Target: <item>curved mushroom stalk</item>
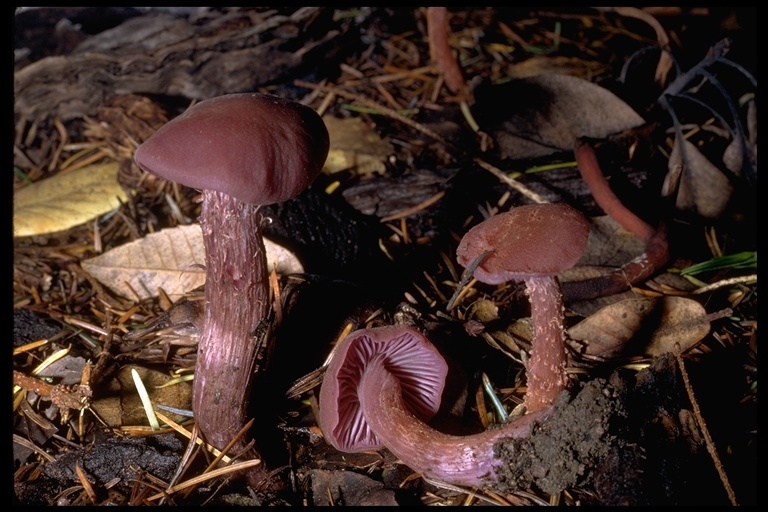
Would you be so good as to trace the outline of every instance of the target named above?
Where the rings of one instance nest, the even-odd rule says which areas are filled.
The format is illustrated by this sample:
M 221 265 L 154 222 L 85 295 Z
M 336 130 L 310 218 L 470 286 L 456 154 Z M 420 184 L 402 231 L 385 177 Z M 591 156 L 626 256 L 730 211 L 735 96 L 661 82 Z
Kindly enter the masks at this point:
M 502 462 L 494 453 L 494 445 L 503 439 L 528 437 L 536 423 L 546 417 L 551 412 L 551 408 L 543 409 L 535 413 L 529 414 L 482 433 L 464 436 L 456 436 L 443 433 L 434 429 L 410 412 L 403 397 L 400 383 L 395 375 L 387 370 L 383 358 L 375 358 L 367 366 L 361 377 L 359 392 L 362 412 L 371 430 L 376 433 L 381 443 L 410 468 L 426 477 L 455 485 L 472 486 L 482 486 L 496 481 L 496 469 Z
M 426 424 L 439 408 L 447 372 L 447 364 L 434 346 L 415 329 L 403 325 L 357 330 L 346 337 L 338 347 L 326 371 L 320 391 L 319 422 L 327 441 L 340 451 L 357 452 L 387 448 L 405 464 L 426 477 L 457 485 L 478 486 L 496 481 L 496 467 L 503 462 L 494 455 L 494 444 L 505 438 L 524 438 L 530 434 L 535 423 L 549 415 L 551 408 L 543 409 L 482 433 L 465 436 L 456 436 L 443 433 Z

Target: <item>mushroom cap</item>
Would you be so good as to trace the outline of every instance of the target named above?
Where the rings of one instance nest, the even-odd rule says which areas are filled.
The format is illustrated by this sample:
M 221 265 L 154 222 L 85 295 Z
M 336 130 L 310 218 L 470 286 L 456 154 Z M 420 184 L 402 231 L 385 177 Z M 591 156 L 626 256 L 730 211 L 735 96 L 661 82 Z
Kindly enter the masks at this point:
M 240 93 L 221 96 L 199 102 L 164 125 L 137 148 L 134 158 L 139 167 L 158 176 L 193 188 L 216 190 L 251 204 L 270 204 L 286 200 L 296 196 L 306 189 L 321 171 L 329 150 L 329 135 L 323 120 L 312 108 L 276 96 L 253 93 Z
M 386 326 L 358 330 L 351 333 L 338 345 L 326 370 L 321 387 L 318 421 L 327 441 L 338 450 L 346 452 L 359 452 L 379 449 L 383 447 L 380 440 L 370 429 L 362 413 L 357 391 L 368 362 L 381 357 L 386 368 L 400 383 L 404 402 L 414 415 L 424 421 L 431 419 L 439 409 L 448 369 L 447 363 L 434 345 L 416 330 L 407 326 Z
M 524 280 L 528 278 L 554 275 L 575 265 L 584 252 L 589 238 L 590 224 L 579 211 L 563 203 L 549 203 L 519 206 L 489 218 L 469 230 L 463 237 L 457 249 L 457 261 L 466 268 L 484 253 L 489 253 L 474 271 L 474 277 L 480 281 L 489 284 L 497 284 L 512 280 Z

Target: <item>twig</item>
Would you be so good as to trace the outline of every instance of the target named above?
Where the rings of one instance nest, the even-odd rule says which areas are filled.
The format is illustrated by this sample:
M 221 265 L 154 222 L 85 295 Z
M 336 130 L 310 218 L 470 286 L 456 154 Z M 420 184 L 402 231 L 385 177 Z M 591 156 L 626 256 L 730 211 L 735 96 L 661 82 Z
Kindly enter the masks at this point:
M 751 274 L 753 275 L 742 276 L 725 279 L 699 288 L 692 291 L 691 293 L 696 294 L 700 294 L 708 292 L 722 287 L 729 286 L 736 284 L 756 282 L 757 280 L 757 274 Z
M 706 442 L 706 447 L 712 458 L 716 469 L 725 489 L 730 501 L 733 506 L 738 506 L 735 494 L 729 482 L 727 475 L 719 458 L 715 444 L 709 432 L 694 395 L 682 357 L 679 344 L 675 344 L 674 354 L 680 369 L 684 384 L 693 409 L 694 415 L 698 422 Z
M 163 492 L 149 497 L 147 501 L 153 501 L 195 485 L 218 477 L 224 475 L 241 471 L 261 464 L 261 460 L 257 459 L 253 459 L 214 470 L 181 483 L 167 489 Z
M 37 378 L 29 376 L 21 372 L 13 370 L 13 384 L 26 390 L 31 391 L 42 397 L 49 398 L 61 410 L 63 415 L 67 414 L 69 409 L 74 409 L 79 411 L 90 406 L 92 394 L 90 386 L 86 384 L 72 385 L 57 384 L 53 385 L 47 382 Z
M 441 191 L 436 194 L 414 206 L 379 219 L 382 223 L 407 217 L 414 213 L 418 212 L 427 208 L 441 199 L 445 195 L 445 191 Z

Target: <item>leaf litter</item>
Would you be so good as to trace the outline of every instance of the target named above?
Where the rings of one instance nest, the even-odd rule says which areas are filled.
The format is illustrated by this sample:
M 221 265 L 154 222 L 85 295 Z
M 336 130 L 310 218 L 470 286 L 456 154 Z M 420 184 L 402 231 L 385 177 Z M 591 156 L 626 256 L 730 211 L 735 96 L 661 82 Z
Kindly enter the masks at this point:
M 358 275 L 330 274 L 274 274 L 277 348 L 258 387 L 257 438 L 274 447 L 259 465 L 288 460 L 280 477 L 302 483 L 281 497 L 265 495 L 226 476 L 208 488 L 206 458 L 194 451 L 196 432 L 186 416 L 166 417 L 177 434 L 149 432 L 145 414 L 106 422 L 92 405 L 67 419 L 26 388 L 15 396 L 14 439 L 26 448 L 15 467 L 15 499 L 26 504 L 189 504 L 194 503 L 397 504 L 673 504 L 753 502 L 756 422 L 756 284 L 749 267 L 713 267 L 697 288 L 674 272 L 721 255 L 755 251 L 752 202 L 757 125 L 731 113 L 755 111 L 755 101 L 745 101 L 746 109 L 689 108 L 712 100 L 711 90 L 738 95 L 729 73 L 743 77 L 744 50 L 732 43 L 727 63 L 717 50 L 710 23 L 719 17 L 706 9 L 579 10 L 578 15 L 501 9 L 450 10 L 451 43 L 475 98 L 456 98 L 443 89 L 426 47 L 423 10 L 305 8 L 297 10 L 202 9 L 168 16 L 136 10 L 130 16 L 172 28 L 146 46 L 185 40 L 197 24 L 208 27 L 211 45 L 246 18 L 260 33 L 306 46 L 306 53 L 274 53 L 257 87 L 297 97 L 374 139 L 337 148 L 345 161 L 316 185 L 330 210 L 323 214 L 374 229 L 370 251 L 349 252 L 370 270 Z M 596 234 L 591 253 L 577 270 L 618 268 L 643 250 L 643 241 L 605 221 L 574 167 L 562 164 L 585 135 L 595 145 L 613 189 L 643 215 L 668 221 L 671 259 L 650 278 L 628 285 L 623 293 L 567 305 L 572 342 L 604 347 L 596 354 L 573 347 L 573 391 L 558 402 L 560 413 L 524 445 L 498 447 L 511 452 L 508 483 L 497 488 L 458 489 L 421 479 L 383 450 L 364 459 L 334 452 L 324 442 L 314 420 L 314 391 L 330 347 L 345 328 L 399 322 L 419 324 L 464 371 L 464 400 L 455 404 L 465 430 L 494 422 L 480 395 L 471 395 L 481 371 L 511 411 L 524 397 L 523 367 L 529 347 L 524 327 L 527 314 L 522 287 L 512 283 L 490 288 L 462 278 L 452 255 L 456 240 L 474 221 L 530 200 L 569 201 L 594 218 Z M 16 327 L 51 322 L 58 332 L 19 333 L 13 370 L 31 374 L 34 361 L 63 344 L 95 365 L 87 380 L 97 404 L 128 368 L 158 367 L 180 390 L 192 367 L 201 305 L 199 291 L 190 285 L 178 290 L 140 274 L 137 254 L 168 228 L 180 228 L 198 215 L 197 193 L 144 176 L 129 161 L 133 150 L 164 112 L 179 113 L 193 100 L 226 92 L 235 84 L 199 83 L 180 102 L 169 101 L 175 81 L 188 79 L 174 66 L 175 80 L 149 73 L 126 80 L 120 94 L 93 89 L 106 82 L 86 80 L 83 52 L 33 65 L 18 51 L 19 81 L 15 165 L 35 182 L 77 149 L 70 143 L 87 133 L 119 160 L 118 182 L 131 193 L 110 217 L 99 216 L 94 224 L 14 239 L 14 298 Z M 544 50 L 551 63 L 584 63 L 566 68 L 584 76 L 537 75 L 504 87 L 513 67 L 541 58 Z M 327 59 L 309 58 L 320 77 L 334 58 L 338 68 L 322 86 L 276 78 L 307 56 L 327 52 Z M 34 79 L 49 66 L 69 66 L 68 97 L 92 99 L 86 102 L 51 102 L 62 85 Z M 125 258 L 127 269 L 97 280 L 83 269 L 100 256 Z M 557 107 L 527 110 L 507 92 L 523 84 Z M 152 71 L 152 58 L 119 28 L 112 43 L 126 45 L 123 53 Z M 677 45 L 682 19 L 709 27 L 705 37 L 685 48 Z M 309 203 L 296 202 L 270 211 L 274 226 L 290 221 L 293 204 L 307 223 Z M 557 163 L 562 170 L 523 174 L 512 187 L 505 171 L 542 165 Z M 366 51 L 337 47 L 318 32 L 354 42 L 353 34 L 366 34 Z M 678 188 L 661 189 L 668 168 L 682 171 Z M 93 123 L 99 101 L 113 109 L 109 123 Z M 303 256 L 323 253 L 312 235 L 298 247 Z M 179 276 L 188 265 L 173 258 L 159 268 Z M 479 130 L 471 128 L 459 102 L 471 102 Z M 687 157 L 671 159 L 685 128 Z M 306 383 L 295 399 L 282 398 L 299 378 Z M 676 59 L 683 51 L 691 65 L 692 74 L 681 73 Z M 148 283 L 121 291 L 111 287 L 140 278 Z M 727 410 L 728 428 L 724 428 L 714 404 Z M 114 67 L 106 66 L 107 82 L 120 81 Z M 338 198 L 361 209 L 333 209 Z M 82 48 L 98 52 L 103 36 Z M 139 400 L 127 382 L 123 399 Z M 28 95 L 34 91 L 42 99 L 31 109 Z M 687 98 L 670 104 L 661 92 Z M 152 398 L 155 405 L 169 406 L 170 398 Z M 18 45 L 33 47 L 21 30 Z M 590 37 L 602 44 L 581 44 L 579 37 Z M 419 168 L 432 173 L 426 181 L 418 179 Z M 396 182 L 421 184 L 413 192 Z M 98 257 L 101 241 L 113 248 Z M 313 344 L 296 344 L 310 332 Z M 643 72 L 656 87 L 642 85 Z M 252 51 L 270 52 L 255 42 Z M 131 459 L 131 472 L 119 466 Z M 573 445 L 575 437 L 593 440 Z M 172 403 L 184 410 L 186 399 Z

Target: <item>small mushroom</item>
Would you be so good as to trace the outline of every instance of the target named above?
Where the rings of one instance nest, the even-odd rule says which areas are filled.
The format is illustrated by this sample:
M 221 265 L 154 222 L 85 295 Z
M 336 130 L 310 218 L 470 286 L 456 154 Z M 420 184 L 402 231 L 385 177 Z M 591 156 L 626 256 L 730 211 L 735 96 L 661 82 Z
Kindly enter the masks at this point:
M 494 445 L 502 439 L 528 437 L 535 423 L 551 413 L 551 407 L 513 420 L 495 428 L 473 435 L 457 436 L 444 433 L 427 424 L 439 409 L 448 369 L 446 362 L 432 343 L 414 328 L 406 326 L 386 326 L 359 330 L 348 335 L 338 346 L 326 370 L 321 387 L 318 420 L 326 440 L 341 452 L 358 452 L 376 450 L 385 447 L 409 467 L 426 477 L 457 485 L 478 486 L 495 481 L 495 468 L 504 462 L 494 454 Z
M 383 365 L 398 378 L 406 406 L 421 419 L 427 421 L 435 415 L 439 409 L 448 369 L 446 362 L 434 346 L 416 330 L 403 326 L 388 326 L 355 331 L 348 335 L 336 349 L 325 373 L 320 394 L 319 422 L 326 438 L 337 449 L 347 452 L 357 452 L 380 449 L 383 445 L 377 435 L 369 428 L 361 408 L 365 392 L 370 394 L 369 401 L 379 395 L 379 390 L 374 388 L 367 390 L 360 387 L 361 377 L 373 360 L 380 359 Z
M 219 449 L 224 448 L 246 424 L 250 391 L 258 347 L 265 342 L 271 305 L 260 206 L 283 201 L 298 195 L 307 188 L 321 171 L 329 148 L 329 135 L 321 118 L 313 109 L 295 102 L 269 95 L 244 93 L 226 95 L 200 102 L 166 124 L 137 148 L 134 159 L 140 168 L 163 178 L 203 190 L 202 209 L 200 218 L 206 254 L 205 314 L 197 358 L 193 391 L 193 409 L 198 426 L 206 441 Z M 268 476 L 262 463 L 247 474 L 249 484 L 258 485 Z M 245 435 L 231 451 L 236 454 L 247 449 L 249 438 Z M 252 448 L 244 454 L 250 458 L 259 458 L 258 450 Z
M 474 271 L 474 278 L 488 284 L 498 284 L 512 280 L 521 280 L 525 282 L 531 305 L 531 319 L 533 328 L 532 347 L 526 370 L 528 388 L 525 397 L 525 405 L 530 412 L 541 410 L 554 402 L 557 396 L 567 385 L 563 297 L 557 274 L 573 266 L 583 254 L 588 242 L 590 226 L 586 218 L 577 210 L 563 203 L 523 205 L 491 217 L 470 229 L 463 237 L 457 249 L 457 260 L 465 268 L 487 253 Z

